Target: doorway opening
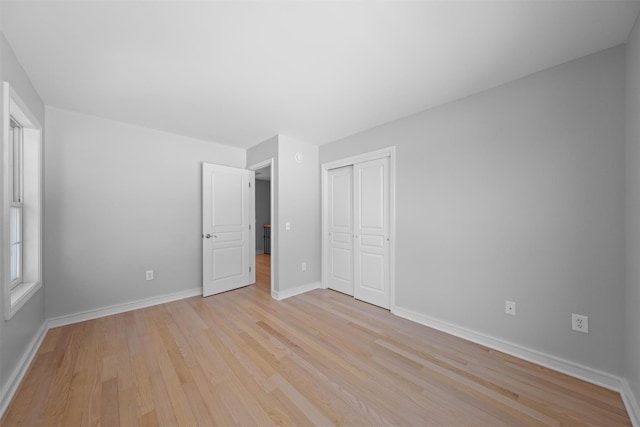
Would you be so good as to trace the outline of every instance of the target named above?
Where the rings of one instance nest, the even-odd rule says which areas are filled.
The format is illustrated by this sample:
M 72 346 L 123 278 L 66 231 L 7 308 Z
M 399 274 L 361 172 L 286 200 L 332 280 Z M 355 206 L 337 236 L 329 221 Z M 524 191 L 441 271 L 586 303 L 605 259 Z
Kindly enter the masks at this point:
M 270 160 L 249 168 L 255 171 L 255 236 L 256 240 L 255 245 L 256 287 L 270 294 L 273 285 L 272 274 L 272 247 L 271 224 L 273 220 L 273 199 L 272 164 Z

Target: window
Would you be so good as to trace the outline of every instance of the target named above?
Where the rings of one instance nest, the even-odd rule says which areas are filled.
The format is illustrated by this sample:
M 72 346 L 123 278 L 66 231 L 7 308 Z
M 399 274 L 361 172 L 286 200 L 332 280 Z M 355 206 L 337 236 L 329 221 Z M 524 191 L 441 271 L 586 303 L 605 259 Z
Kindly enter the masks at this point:
M 3 155 L 4 186 L 2 190 L 3 210 L 2 251 L 5 267 L 2 278 L 5 305 L 4 312 L 6 320 L 10 318 L 42 287 L 41 275 L 42 269 L 42 139 L 42 129 L 38 121 L 7 82 L 4 82 Z
M 10 253 L 9 270 L 10 274 L 9 281 L 10 290 L 22 282 L 22 201 L 23 197 L 22 188 L 22 177 L 23 173 L 22 160 L 22 127 L 15 119 L 11 118 L 10 121 L 9 144 L 9 179 L 10 177 L 9 189 L 10 193 L 9 198 L 9 255 Z

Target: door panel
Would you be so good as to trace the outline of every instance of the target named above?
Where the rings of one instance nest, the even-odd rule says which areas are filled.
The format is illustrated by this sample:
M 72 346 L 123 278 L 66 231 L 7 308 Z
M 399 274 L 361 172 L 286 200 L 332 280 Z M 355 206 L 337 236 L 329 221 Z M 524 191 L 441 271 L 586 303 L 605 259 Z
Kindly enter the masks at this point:
M 336 244 L 344 243 L 347 244 L 351 244 L 352 238 L 352 236 L 350 232 L 347 233 L 343 232 L 333 232 L 330 237 L 331 237 L 331 241 Z
M 203 163 L 203 295 L 207 296 L 244 286 L 255 282 L 254 258 L 250 255 L 255 252 L 255 231 L 252 226 L 254 214 L 254 198 L 253 194 L 254 180 L 254 172 L 230 167 Z
M 355 253 L 354 296 L 359 299 L 384 308 L 390 308 L 389 236 L 389 158 L 383 158 L 354 165 L 354 208 L 355 218 L 354 231 L 355 237 L 354 241 Z
M 353 166 L 342 167 L 328 171 L 328 187 L 329 193 L 328 220 L 329 232 L 328 247 L 328 287 L 337 291 L 350 295 L 354 295 L 353 284 L 353 199 L 352 194 L 353 186 L 352 182 Z
M 383 164 L 377 164 L 370 165 L 359 165 L 357 169 L 358 171 L 358 190 L 360 194 L 359 224 L 361 228 L 371 230 L 378 230 L 384 232 L 384 222 L 386 218 L 383 207 L 384 205 L 384 179 L 385 169 Z
M 334 170 L 330 172 L 330 183 L 332 190 L 332 211 L 331 222 L 334 227 L 339 228 L 351 229 L 352 225 L 352 205 L 351 201 L 352 183 L 352 176 L 351 167 Z
M 244 219 L 243 212 L 244 208 L 243 189 L 243 182 L 245 178 L 243 173 L 227 172 L 219 172 L 212 176 L 212 194 L 214 198 L 214 202 L 219 201 L 224 203 L 214 204 L 212 212 L 212 227 L 238 226 L 241 225 Z
M 337 279 L 345 281 L 350 282 L 352 274 L 351 273 L 352 269 L 351 260 L 351 251 L 347 249 L 338 248 L 334 247 L 332 250 L 332 258 L 333 262 L 332 269 L 332 276 Z
M 360 281 L 359 283 L 360 287 L 371 291 L 380 292 L 385 292 L 384 273 L 384 255 L 366 252 L 360 252 Z
M 380 235 L 360 235 L 360 243 L 361 247 L 366 248 L 383 248 L 385 243 L 384 242 L 384 237 Z
M 241 246 L 213 249 L 211 254 L 212 260 L 212 275 L 214 281 L 224 279 L 232 278 L 240 276 L 244 273 L 243 268 L 246 264 L 246 260 L 244 259 Z

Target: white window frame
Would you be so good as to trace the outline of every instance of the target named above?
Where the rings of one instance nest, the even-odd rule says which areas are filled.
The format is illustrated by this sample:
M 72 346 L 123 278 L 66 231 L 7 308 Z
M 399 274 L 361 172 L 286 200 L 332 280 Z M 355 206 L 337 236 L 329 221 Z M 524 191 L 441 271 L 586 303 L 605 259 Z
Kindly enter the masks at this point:
M 15 242 L 11 239 L 13 223 L 11 223 L 12 217 L 9 213 L 9 218 L 10 224 L 8 228 L 10 249 L 8 271 L 9 269 L 9 289 L 12 290 L 21 283 L 23 282 L 23 271 L 22 267 L 23 261 L 23 218 L 22 214 L 23 210 L 23 157 L 23 128 L 21 124 L 10 115 L 10 139 L 8 140 L 9 160 L 9 211 L 16 209 L 19 211 L 16 219 L 16 232 L 17 238 Z M 18 245 L 16 265 L 16 277 L 12 277 L 13 267 L 13 262 L 11 259 L 11 246 Z M 15 183 L 16 173 L 19 177 L 18 184 Z M 16 147 L 19 152 L 16 154 Z M 16 145 L 16 136 L 18 140 Z
M 42 152 L 42 126 L 8 82 L 3 82 L 3 183 L 3 202 L 2 247 L 4 271 L 2 279 L 2 286 L 5 320 L 9 320 L 42 286 L 42 204 L 43 173 Z M 19 208 L 20 248 L 19 275 L 14 280 L 11 276 L 10 242 L 10 213 L 12 208 Z M 18 124 L 21 129 L 19 143 L 18 166 L 21 170 L 17 196 L 14 189 L 14 142 L 11 138 L 11 122 Z

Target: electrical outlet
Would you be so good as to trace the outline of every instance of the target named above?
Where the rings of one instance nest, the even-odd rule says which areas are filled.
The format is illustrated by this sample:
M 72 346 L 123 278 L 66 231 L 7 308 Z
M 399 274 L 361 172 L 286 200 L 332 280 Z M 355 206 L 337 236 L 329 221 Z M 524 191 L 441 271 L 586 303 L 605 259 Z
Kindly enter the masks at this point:
M 154 278 L 154 270 L 149 270 L 147 271 L 146 272 L 146 279 L 147 281 L 155 279 Z
M 572 330 L 585 333 L 588 333 L 588 316 L 585 316 L 572 313 Z
M 291 228 L 291 224 L 290 222 L 286 222 L 285 224 L 285 228 L 286 230 L 290 230 Z
M 505 313 L 511 315 L 515 316 L 516 314 L 516 303 L 512 301 L 505 301 Z
M 306 271 L 307 267 L 307 263 L 306 262 L 302 262 L 301 269 L 302 271 Z

